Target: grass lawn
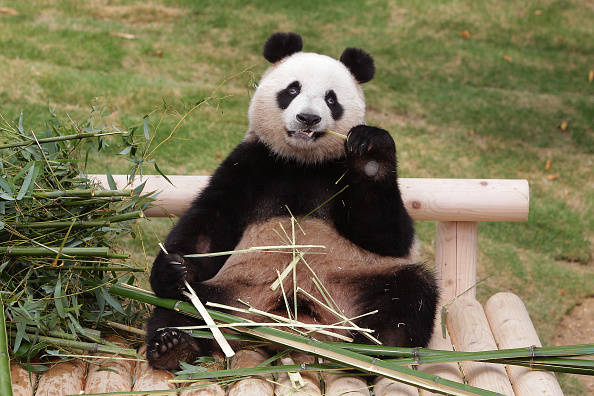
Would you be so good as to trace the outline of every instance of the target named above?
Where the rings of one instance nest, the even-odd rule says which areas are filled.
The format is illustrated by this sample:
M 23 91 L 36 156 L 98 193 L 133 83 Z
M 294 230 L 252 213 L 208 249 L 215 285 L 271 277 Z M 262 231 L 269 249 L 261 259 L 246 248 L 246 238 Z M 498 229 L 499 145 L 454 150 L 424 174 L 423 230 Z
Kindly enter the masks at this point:
M 254 83 L 268 65 L 261 55 L 262 44 L 272 32 L 293 30 L 303 36 L 305 49 L 338 57 L 346 46 L 360 46 L 376 57 L 377 76 L 365 86 L 368 106 L 368 122 L 391 130 L 398 146 L 400 177 L 479 178 L 518 178 L 530 181 L 531 199 L 528 223 L 484 223 L 479 228 L 479 278 L 490 277 L 478 286 L 478 297 L 483 301 L 496 292 L 506 290 L 519 294 L 528 308 L 544 344 L 549 345 L 559 320 L 580 300 L 594 293 L 594 26 L 594 2 L 574 0 L 506 1 L 357 0 L 288 2 L 221 0 L 215 2 L 183 0 L 122 1 L 8 0 L 1 5 L 19 13 L 0 13 L 0 112 L 9 123 L 18 119 L 22 111 L 25 129 L 44 130 L 52 109 L 64 119 L 83 120 L 94 107 L 105 109 L 103 121 L 120 129 L 141 124 L 148 113 L 151 130 L 158 130 L 152 149 L 180 123 L 173 137 L 150 156 L 165 174 L 209 174 L 242 137 L 247 127 L 247 110 Z M 127 172 L 129 162 L 98 158 L 91 165 L 92 172 Z M 417 224 L 428 260 L 432 259 L 436 225 L 427 222 Z M 584 394 L 576 380 L 563 376 L 562 383 L 567 395 Z M 180 122 L 182 115 L 217 89 L 215 97 Z M 159 239 L 166 236 L 168 224 L 154 222 Z M 156 237 L 148 227 L 146 243 L 156 252 Z M 167 116 L 160 117 L 165 102 L 168 106 Z M 115 138 L 110 149 L 119 151 Z

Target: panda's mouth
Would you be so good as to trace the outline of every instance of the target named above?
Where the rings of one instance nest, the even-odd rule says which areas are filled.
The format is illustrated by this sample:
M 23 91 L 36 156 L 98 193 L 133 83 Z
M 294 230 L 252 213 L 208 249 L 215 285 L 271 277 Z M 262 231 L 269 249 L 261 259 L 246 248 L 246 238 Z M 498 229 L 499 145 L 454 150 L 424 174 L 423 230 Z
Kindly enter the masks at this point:
M 291 131 L 287 130 L 288 136 L 292 138 L 302 139 L 306 141 L 314 140 L 318 138 L 324 134 L 324 132 L 322 131 L 300 130 Z

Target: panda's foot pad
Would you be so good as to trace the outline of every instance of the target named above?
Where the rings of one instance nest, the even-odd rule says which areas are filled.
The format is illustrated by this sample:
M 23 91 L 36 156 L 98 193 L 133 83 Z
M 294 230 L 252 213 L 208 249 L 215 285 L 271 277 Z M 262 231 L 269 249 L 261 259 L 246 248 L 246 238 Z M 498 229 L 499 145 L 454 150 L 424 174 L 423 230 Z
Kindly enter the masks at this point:
M 154 338 L 147 342 L 147 359 L 151 366 L 158 369 L 164 369 L 168 370 L 180 368 L 180 361 L 192 363 L 201 355 L 201 351 L 194 338 L 190 335 L 180 330 L 171 328 L 167 328 L 158 332 Z

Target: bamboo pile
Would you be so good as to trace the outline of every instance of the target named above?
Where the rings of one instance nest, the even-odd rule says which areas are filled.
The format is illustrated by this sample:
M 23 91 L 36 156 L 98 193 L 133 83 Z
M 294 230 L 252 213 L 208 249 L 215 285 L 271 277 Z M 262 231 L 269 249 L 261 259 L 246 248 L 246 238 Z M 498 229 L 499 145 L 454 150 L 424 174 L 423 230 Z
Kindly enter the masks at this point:
M 142 193 L 143 187 L 117 189 L 111 181 L 105 188 L 87 177 L 86 165 L 93 152 L 106 148 L 106 136 L 118 135 L 130 149 L 138 144 L 131 139 L 131 131 L 108 131 L 104 126 L 96 127 L 93 113 L 80 124 L 72 121 L 63 124 L 55 114 L 42 132 L 25 131 L 22 115 L 14 124 L 0 116 L 0 216 L 0 338 L 0 395 L 10 395 L 12 391 L 31 395 L 30 383 L 38 377 L 37 394 L 53 395 L 60 384 L 71 383 L 74 390 L 85 384 L 86 367 L 81 360 L 59 361 L 63 356 L 79 356 L 87 351 L 95 350 L 104 353 L 121 353 L 136 356 L 136 351 L 122 348 L 100 339 L 99 327 L 107 328 L 106 320 L 135 325 L 148 310 L 144 304 L 110 295 L 108 288 L 118 281 L 135 282 L 135 274 L 146 271 L 131 264 L 117 242 L 122 236 L 134 233 L 135 221 L 144 217 L 143 211 L 153 200 L 150 195 Z M 32 372 L 25 375 L 19 366 L 7 364 L 9 357 L 18 358 Z M 11 389 L 10 374 L 17 378 L 15 389 Z M 45 370 L 52 375 L 36 375 Z

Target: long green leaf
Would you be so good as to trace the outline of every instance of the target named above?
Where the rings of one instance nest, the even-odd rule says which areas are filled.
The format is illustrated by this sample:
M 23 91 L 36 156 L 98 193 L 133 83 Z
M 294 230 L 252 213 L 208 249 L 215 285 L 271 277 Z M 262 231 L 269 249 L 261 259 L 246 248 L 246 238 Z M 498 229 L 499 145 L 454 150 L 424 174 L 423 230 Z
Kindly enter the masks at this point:
M 0 296 L 0 394 L 4 396 L 13 396 L 10 366 L 10 361 L 8 349 L 8 341 L 6 329 L 6 323 L 4 311 L 4 306 L 1 293 Z

